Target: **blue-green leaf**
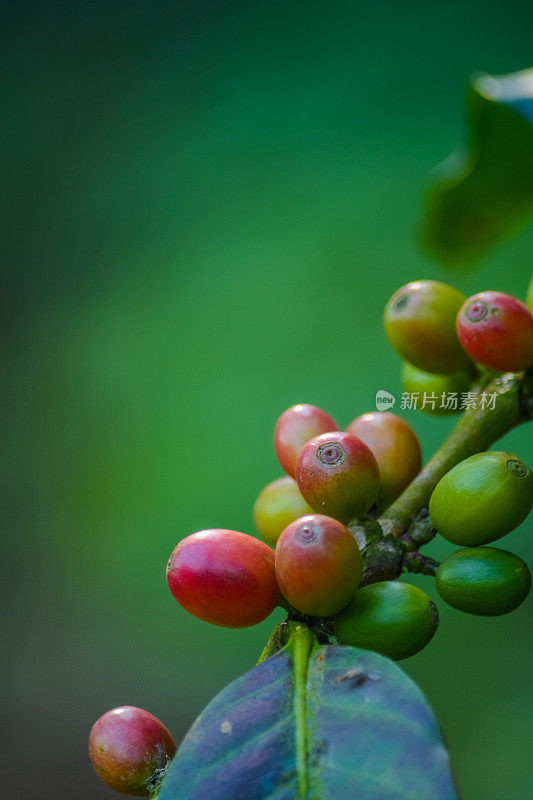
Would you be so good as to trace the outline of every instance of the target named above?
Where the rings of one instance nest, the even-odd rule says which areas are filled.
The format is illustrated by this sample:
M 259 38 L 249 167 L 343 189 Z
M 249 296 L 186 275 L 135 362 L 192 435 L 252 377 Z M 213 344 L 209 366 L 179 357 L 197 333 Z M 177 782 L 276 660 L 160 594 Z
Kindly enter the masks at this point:
M 456 800 L 447 754 L 435 719 L 420 690 L 395 663 L 377 654 L 348 647 L 318 645 L 306 627 L 297 627 L 287 646 L 232 683 L 215 698 L 192 727 L 181 746 L 161 786 L 160 800 L 371 800 Z
M 481 256 L 485 251 L 528 221 L 533 211 L 533 68 L 503 76 L 480 75 L 471 80 L 467 96 L 470 131 L 468 147 L 458 149 L 435 170 L 428 190 L 422 240 L 424 247 L 429 253 L 447 266 L 467 266 Z

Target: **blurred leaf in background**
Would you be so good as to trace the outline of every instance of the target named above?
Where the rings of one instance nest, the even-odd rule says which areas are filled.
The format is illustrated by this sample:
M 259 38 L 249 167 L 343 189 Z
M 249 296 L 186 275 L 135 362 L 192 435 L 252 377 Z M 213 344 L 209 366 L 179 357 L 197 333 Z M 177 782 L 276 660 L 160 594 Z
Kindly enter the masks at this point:
M 465 266 L 475 261 L 494 245 L 527 222 L 533 210 L 533 68 L 501 76 L 483 74 L 473 78 L 467 92 L 469 144 L 456 150 L 435 170 L 427 193 L 426 212 L 422 241 L 427 252 L 447 266 Z

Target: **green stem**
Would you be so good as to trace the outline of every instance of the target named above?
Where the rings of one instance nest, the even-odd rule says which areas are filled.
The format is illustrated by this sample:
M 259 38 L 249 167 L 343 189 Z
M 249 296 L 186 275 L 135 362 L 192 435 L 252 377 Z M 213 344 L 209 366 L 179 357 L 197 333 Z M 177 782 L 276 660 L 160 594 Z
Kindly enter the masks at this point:
M 261 655 L 258 663 L 273 655 L 288 643 L 293 659 L 295 731 L 295 740 L 296 762 L 298 781 L 298 794 L 299 800 L 305 800 L 307 793 L 307 676 L 309 660 L 312 649 L 318 640 L 316 632 L 303 622 L 287 619 L 276 626 Z M 320 621 L 309 618 L 311 622 L 316 622 L 321 631 Z
M 307 793 L 307 746 L 306 689 L 309 658 L 314 642 L 313 632 L 305 625 L 297 625 L 293 630 L 292 643 L 294 666 L 295 698 L 296 762 L 298 778 L 299 794 L 300 800 L 305 800 Z
M 405 533 L 423 508 L 427 508 L 431 494 L 440 478 L 458 463 L 475 454 L 486 450 L 503 435 L 532 416 L 532 395 L 531 376 L 509 373 L 493 380 L 482 388 L 488 397 L 495 395 L 494 409 L 490 403 L 483 409 L 473 408 L 464 412 L 453 432 L 399 498 L 392 504 L 379 521 L 384 533 L 400 537 Z
M 423 508 L 409 527 L 406 533 L 401 536 L 400 540 L 404 546 L 406 552 L 417 551 L 419 548 L 433 539 L 437 533 L 436 529 L 433 526 L 429 517 L 429 512 L 427 508 Z
M 434 559 L 417 552 L 412 553 L 405 553 L 403 560 L 403 570 L 406 572 L 435 576 L 440 563 Z

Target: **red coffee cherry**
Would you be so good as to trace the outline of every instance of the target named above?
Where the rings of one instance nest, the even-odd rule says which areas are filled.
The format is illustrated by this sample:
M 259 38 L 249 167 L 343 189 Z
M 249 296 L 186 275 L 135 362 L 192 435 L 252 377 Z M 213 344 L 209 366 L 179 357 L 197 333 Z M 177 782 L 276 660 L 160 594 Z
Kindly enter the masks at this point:
M 281 535 L 276 546 L 275 557 L 276 575 L 281 592 L 292 606 L 305 614 L 318 617 L 334 615 L 347 605 L 354 595 L 360 583 L 362 571 L 362 561 L 358 546 L 352 534 L 343 524 L 329 517 L 316 514 L 302 517 L 289 525 Z
M 148 797 L 157 771 L 165 768 L 169 760 L 175 756 L 176 748 L 171 734 L 159 719 L 147 711 L 131 706 L 124 706 L 110 710 L 97 720 L 92 728 L 89 739 L 89 754 L 93 767 L 106 784 L 116 791 L 134 797 Z
M 359 416 L 347 426 L 346 431 L 358 437 L 370 448 L 378 464 L 380 476 L 380 484 L 377 503 L 381 511 L 388 507 L 402 492 L 418 473 L 422 465 L 422 452 L 418 438 L 408 423 L 396 414 L 389 412 L 371 412 Z
M 275 576 L 274 553 L 266 544 L 247 534 L 225 529 L 211 529 L 195 533 L 182 540 L 173 551 L 167 564 L 167 581 L 172 594 L 181 606 L 194 616 L 216 625 L 233 628 L 247 627 L 261 622 L 274 610 L 280 598 Z
M 338 430 L 338 426 L 328 414 L 318 407 L 308 404 L 299 404 L 291 407 L 282 413 L 276 424 L 274 436 L 274 444 L 277 457 L 282 467 L 294 479 L 296 460 L 303 446 L 312 438 L 320 434 Z
M 320 435 L 310 440 L 303 448 L 297 460 L 295 477 L 303 497 L 315 511 L 328 515 L 344 522 L 365 514 L 377 499 L 380 479 L 378 465 L 372 452 L 362 440 L 351 434 L 343 432 L 334 432 Z
M 524 303 L 510 295 L 493 291 L 485 291 L 471 297 L 462 305 L 457 318 L 457 332 L 462 346 L 471 358 L 483 366 L 500 372 L 524 370 L 533 365 L 533 315 Z
M 384 327 L 390 342 L 401 358 L 424 371 L 437 374 L 444 374 L 461 370 L 470 363 L 459 343 L 455 326 L 456 316 L 465 298 L 462 293 L 444 283 L 429 280 L 410 283 L 400 288 L 391 298 L 387 304 L 384 314 Z

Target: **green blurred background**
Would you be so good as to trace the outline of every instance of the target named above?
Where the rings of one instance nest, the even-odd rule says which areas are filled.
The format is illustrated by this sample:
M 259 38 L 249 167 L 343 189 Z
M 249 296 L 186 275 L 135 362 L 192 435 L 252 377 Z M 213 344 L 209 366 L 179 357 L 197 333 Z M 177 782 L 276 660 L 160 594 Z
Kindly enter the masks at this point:
M 215 692 L 253 664 L 275 620 L 236 633 L 208 626 L 182 612 L 167 590 L 163 567 L 178 539 L 206 526 L 252 531 L 251 508 L 259 488 L 280 473 L 272 448 L 273 423 L 285 406 L 305 401 L 323 406 L 342 425 L 372 407 L 377 388 L 399 393 L 398 360 L 385 341 L 380 319 L 384 302 L 399 285 L 422 276 L 451 281 L 467 294 L 489 287 L 524 296 L 532 267 L 533 227 L 503 245 L 469 273 L 449 274 L 423 256 L 416 245 L 425 175 L 465 134 L 463 98 L 467 76 L 474 70 L 506 72 L 531 66 L 532 7 L 528 0 L 409 2 L 158 2 L 154 1 L 7 2 L 4 74 L 11 92 L 3 149 L 5 192 L 5 380 L 6 387 L 4 577 L 4 756 L 3 789 L 9 797 L 92 800 L 114 796 L 91 771 L 86 751 L 89 728 L 96 717 L 117 704 L 140 705 L 161 717 L 179 739 Z M 442 625 L 430 647 L 403 666 L 420 684 L 436 710 L 447 740 L 464 800 L 495 800 L 531 796 L 531 602 L 508 617 L 482 620 L 441 607 Z M 453 423 L 407 413 L 429 455 Z M 504 544 L 533 562 L 530 521 Z M 501 446 L 531 460 L 533 439 L 522 430 L 506 437 Z M 438 542 L 427 549 L 438 558 L 448 550 Z M 417 581 L 432 592 L 430 578 Z

